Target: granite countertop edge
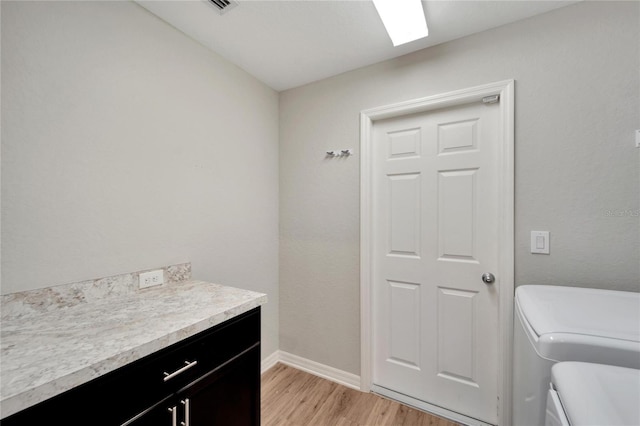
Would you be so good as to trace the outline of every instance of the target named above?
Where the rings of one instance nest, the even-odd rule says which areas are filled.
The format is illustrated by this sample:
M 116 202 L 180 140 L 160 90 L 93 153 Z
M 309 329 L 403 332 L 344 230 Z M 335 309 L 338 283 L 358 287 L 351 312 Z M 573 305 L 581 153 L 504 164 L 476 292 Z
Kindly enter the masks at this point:
M 260 306 L 267 302 L 267 296 L 261 293 L 199 281 L 190 280 L 170 286 L 172 291 L 181 287 L 186 287 L 187 299 L 189 288 L 200 288 L 194 296 L 200 295 L 203 287 L 214 286 L 211 291 L 232 293 L 236 298 L 240 293 L 245 299 L 221 306 L 212 306 L 210 312 L 202 313 L 202 308 L 192 323 L 185 322 L 184 318 L 180 320 L 178 327 L 160 336 L 156 335 L 148 341 L 136 345 L 97 361 L 81 366 L 76 370 L 60 375 L 54 379 L 28 386 L 13 392 L 7 392 L 4 386 L 0 402 L 0 419 L 4 418 L 62 393 L 172 345 Z M 154 291 L 147 288 L 135 297 L 145 297 L 147 303 L 153 301 Z M 115 298 L 110 302 L 117 304 L 121 299 Z M 167 315 L 167 320 L 172 320 L 170 311 Z

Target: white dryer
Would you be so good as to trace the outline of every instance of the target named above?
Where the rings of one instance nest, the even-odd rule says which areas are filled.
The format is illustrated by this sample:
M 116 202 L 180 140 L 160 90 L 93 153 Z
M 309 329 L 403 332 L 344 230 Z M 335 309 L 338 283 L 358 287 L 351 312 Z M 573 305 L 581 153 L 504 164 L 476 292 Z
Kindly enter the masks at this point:
M 556 286 L 537 286 L 527 285 L 516 288 L 515 303 L 513 368 L 513 424 L 517 426 L 542 426 L 545 422 L 545 410 L 547 393 L 551 379 L 551 368 L 555 363 L 563 361 L 576 361 L 605 364 L 640 369 L 640 293 Z
M 555 364 L 552 368 L 551 387 L 547 393 L 546 426 L 583 426 L 587 425 L 634 426 L 640 425 L 640 370 L 607 365 L 576 362 L 563 362 Z

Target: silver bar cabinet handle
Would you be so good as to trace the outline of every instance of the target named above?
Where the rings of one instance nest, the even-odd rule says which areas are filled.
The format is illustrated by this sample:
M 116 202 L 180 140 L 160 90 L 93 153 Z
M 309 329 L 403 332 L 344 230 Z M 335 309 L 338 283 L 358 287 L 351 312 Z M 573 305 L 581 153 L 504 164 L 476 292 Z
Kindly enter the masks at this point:
M 165 382 L 180 374 L 189 369 L 197 365 L 197 360 L 195 360 L 191 362 L 185 360 L 185 366 L 173 372 L 174 373 L 169 373 L 165 372 L 163 373 L 165 377 L 163 379 Z
M 190 415 L 189 400 L 190 399 L 186 398 L 180 402 L 184 405 L 184 415 L 185 421 L 181 422 L 181 426 L 190 426 Z
M 172 418 L 172 426 L 177 426 L 177 408 L 175 405 L 173 408 L 169 408 L 168 410 L 171 414 Z

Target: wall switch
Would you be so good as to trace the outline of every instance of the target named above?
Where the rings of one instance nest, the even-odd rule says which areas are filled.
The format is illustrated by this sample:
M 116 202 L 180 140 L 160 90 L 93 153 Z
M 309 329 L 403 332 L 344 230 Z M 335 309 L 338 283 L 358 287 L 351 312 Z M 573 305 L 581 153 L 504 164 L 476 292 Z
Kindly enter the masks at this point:
M 640 148 L 640 129 L 639 129 L 635 131 L 635 144 L 636 148 Z
M 145 272 L 139 274 L 139 288 L 141 289 L 149 287 L 163 284 L 164 282 L 163 270 L 156 270 L 154 271 Z
M 549 231 L 531 231 L 531 253 L 540 254 L 550 254 L 549 247 Z

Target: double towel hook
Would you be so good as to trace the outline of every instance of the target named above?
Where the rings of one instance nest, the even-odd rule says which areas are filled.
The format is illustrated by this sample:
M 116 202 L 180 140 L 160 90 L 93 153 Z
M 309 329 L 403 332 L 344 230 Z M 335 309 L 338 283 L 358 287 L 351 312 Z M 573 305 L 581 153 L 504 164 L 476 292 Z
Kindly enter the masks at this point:
M 330 157 L 338 157 L 349 156 L 353 154 L 353 150 L 351 149 L 346 149 L 337 151 L 339 150 L 326 151 L 327 156 Z

